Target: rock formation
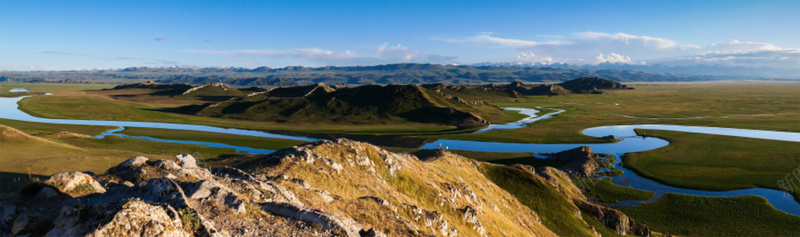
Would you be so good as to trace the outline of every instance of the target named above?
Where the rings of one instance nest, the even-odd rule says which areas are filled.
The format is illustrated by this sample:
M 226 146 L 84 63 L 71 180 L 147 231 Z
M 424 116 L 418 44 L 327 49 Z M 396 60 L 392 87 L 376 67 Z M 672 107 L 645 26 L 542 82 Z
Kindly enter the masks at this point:
M 20 195 L 36 196 L 39 200 L 23 197 L 19 204 L 30 208 L 22 210 L 13 206 L 0 205 L 0 235 L 101 236 L 124 234 L 144 236 L 261 236 L 266 235 L 285 236 L 493 236 L 498 234 L 516 236 L 554 236 L 552 232 L 542 225 L 537 214 L 521 204 L 510 194 L 486 179 L 480 171 L 482 164 L 447 152 L 438 153 L 439 158 L 421 161 L 412 155 L 392 153 L 370 144 L 341 139 L 333 141 L 326 140 L 280 150 L 239 168 L 228 167 L 209 169 L 198 166 L 194 157 L 185 154 L 177 155 L 169 160 L 152 161 L 145 157 L 133 157 L 99 175 L 71 172 L 57 173 L 42 183 L 31 184 Z M 93 192 L 75 192 L 80 187 Z
M 557 153 L 554 158 L 555 160 L 566 163 L 560 168 L 572 175 L 583 177 L 592 177 L 600 167 L 597 161 L 598 159 L 598 155 L 592 152 L 591 148 L 587 146 L 584 146 Z

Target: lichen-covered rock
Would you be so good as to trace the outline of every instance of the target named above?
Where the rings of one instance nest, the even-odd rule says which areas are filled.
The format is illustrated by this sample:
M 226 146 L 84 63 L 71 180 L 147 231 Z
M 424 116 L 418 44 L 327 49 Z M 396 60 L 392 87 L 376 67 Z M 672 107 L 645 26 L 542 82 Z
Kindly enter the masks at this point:
M 359 237 L 359 233 L 362 229 L 358 223 L 347 217 L 332 213 L 306 207 L 293 205 L 286 203 L 267 203 L 262 206 L 262 210 L 266 211 L 275 215 L 286 217 L 298 220 L 320 224 L 323 228 L 341 230 L 348 236 Z
M 172 160 L 160 160 L 156 162 L 155 165 L 158 169 L 165 170 L 178 170 L 182 168 L 174 161 Z
M 178 165 L 182 168 L 197 168 L 196 159 L 192 156 L 188 154 L 180 154 L 173 157 L 172 160 Z
M 87 208 L 78 208 L 70 206 L 63 207 L 54 223 L 55 227 L 46 234 L 46 236 L 114 236 L 118 235 L 135 236 L 192 236 L 192 234 L 183 228 L 183 223 L 175 210 L 166 210 L 161 207 L 148 204 L 138 200 L 132 200 L 118 206 L 98 205 Z
M 236 213 L 241 214 L 245 212 L 245 206 L 243 202 L 239 197 L 238 194 L 229 188 L 224 186 L 217 182 L 212 180 L 202 180 L 202 181 L 189 185 L 187 193 L 187 198 L 197 199 L 204 201 L 215 201 L 227 207 L 232 211 Z
M 57 173 L 49 177 L 45 182 L 58 188 L 60 192 L 68 193 L 76 190 L 78 188 L 84 189 L 79 191 L 90 191 L 94 193 L 102 193 L 106 191 L 98 182 L 94 180 L 91 176 L 84 173 L 73 171 L 69 171 L 67 172 Z
M 136 166 L 141 166 L 146 165 L 146 164 L 149 160 L 149 158 L 142 156 L 137 156 L 130 158 L 116 166 L 115 168 L 121 169 L 122 168 L 128 168 Z

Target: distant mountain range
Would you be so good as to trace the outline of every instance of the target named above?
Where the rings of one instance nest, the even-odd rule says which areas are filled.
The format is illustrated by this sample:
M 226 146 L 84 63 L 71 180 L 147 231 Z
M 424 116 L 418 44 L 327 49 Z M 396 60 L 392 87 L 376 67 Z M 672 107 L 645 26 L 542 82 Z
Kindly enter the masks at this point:
M 516 62 L 507 62 L 505 63 L 481 63 L 471 65 L 473 66 L 487 66 L 510 67 L 537 68 L 558 68 L 563 69 L 567 68 L 580 69 L 619 70 L 633 70 L 654 72 L 682 74 L 700 76 L 714 76 L 738 78 L 763 79 L 800 79 L 800 65 L 795 68 L 746 67 L 738 66 L 706 65 L 678 66 L 673 66 L 661 64 L 646 65 L 634 64 L 610 63 L 603 63 L 596 65 L 578 65 L 559 63 L 549 64 Z
M 305 67 L 299 66 L 279 68 L 260 67 L 252 69 L 240 68 L 160 68 L 138 67 L 115 70 L 10 72 L 0 72 L 0 82 L 79 83 L 92 83 L 125 84 L 151 80 L 165 84 L 183 83 L 194 85 L 221 83 L 239 87 L 250 86 L 295 86 L 322 83 L 330 85 L 342 84 L 353 85 L 380 84 L 423 84 L 440 83 L 453 85 L 520 82 L 531 83 L 555 83 L 582 77 L 600 77 L 621 82 L 652 81 L 698 81 L 731 80 L 773 79 L 782 77 L 730 76 L 699 75 L 638 70 L 642 67 L 659 71 L 659 66 L 646 66 L 602 64 L 597 67 L 618 67 L 622 69 L 575 68 L 571 65 L 551 65 L 547 67 L 536 67 L 521 65 L 510 66 L 504 65 L 478 66 L 423 64 L 406 63 L 371 66 L 319 67 Z M 704 68 L 686 68 L 680 70 L 699 72 Z M 800 79 L 797 75 L 788 79 Z

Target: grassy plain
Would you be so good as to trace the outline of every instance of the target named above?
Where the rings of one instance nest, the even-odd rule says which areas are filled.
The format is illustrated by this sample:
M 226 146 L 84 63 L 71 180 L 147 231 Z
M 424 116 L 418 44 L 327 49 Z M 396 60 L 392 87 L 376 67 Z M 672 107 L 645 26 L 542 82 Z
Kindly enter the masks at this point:
M 635 220 L 646 224 L 655 231 L 676 235 L 689 236 L 797 236 L 800 232 L 800 217 L 784 213 L 771 207 L 764 198 L 751 196 L 727 198 L 694 196 L 669 193 L 655 202 L 637 207 L 627 207 L 619 209 Z
M 623 158 L 623 165 L 643 176 L 673 186 L 704 190 L 729 190 L 759 187 L 776 189 L 780 189 L 777 182 L 796 169 L 800 168 L 800 144 L 793 142 L 788 142 L 746 138 L 651 130 L 636 130 L 640 132 L 645 132 L 650 136 L 656 136 L 670 141 L 670 145 L 651 151 L 626 154 Z M 793 190 L 793 194 L 796 200 L 800 200 L 800 190 Z
M 712 82 L 710 83 L 692 83 L 634 84 L 635 90 L 609 90 L 606 94 L 598 95 L 539 96 L 491 101 L 492 104 L 502 107 L 537 107 L 563 109 L 567 111 L 553 118 L 537 122 L 526 128 L 507 130 L 497 130 L 474 134 L 455 134 L 440 137 L 450 139 L 526 143 L 603 143 L 608 141 L 581 134 L 583 129 L 597 126 L 631 124 L 671 124 L 754 129 L 800 132 L 800 82 Z M 637 118 L 626 117 L 621 115 L 637 116 Z
M 69 125 L 24 122 L 14 120 L 0 119 L 0 124 L 19 130 L 32 136 L 21 135 L 17 136 L 9 135 L 18 133 L 4 130 L 0 144 L 0 174 L 0 191 L 4 192 L 12 189 L 22 182 L 27 180 L 29 176 L 35 177 L 48 176 L 54 173 L 68 171 L 90 171 L 96 173 L 103 173 L 109 168 L 116 165 L 133 156 L 145 156 L 151 159 L 167 159 L 178 153 L 188 153 L 200 159 L 201 165 L 212 167 L 226 165 L 232 156 L 238 157 L 233 149 L 214 148 L 197 145 L 165 143 L 111 136 L 104 139 L 85 138 L 84 135 L 97 135 L 113 127 Z
M 263 149 L 268 149 L 275 150 L 289 147 L 305 143 L 305 141 L 292 140 L 271 138 L 239 135 L 223 134 L 207 132 L 176 130 L 148 128 L 127 128 L 119 133 L 135 136 L 142 136 L 174 140 L 186 140 L 212 142 L 240 146 Z
M 260 122 L 204 117 L 167 112 L 166 109 L 198 103 L 192 100 L 176 100 L 169 102 L 147 102 L 153 100 L 133 100 L 115 99 L 107 92 L 97 90 L 111 86 L 85 85 L 18 84 L 32 91 L 53 92 L 53 96 L 39 96 L 25 99 L 21 103 L 23 110 L 37 116 L 59 118 L 147 121 L 200 124 L 282 132 L 393 135 L 426 135 L 439 138 L 469 140 L 507 142 L 562 143 L 602 143 L 608 141 L 583 135 L 579 132 L 586 128 L 605 125 L 658 123 L 743 128 L 799 132 L 798 115 L 800 111 L 800 82 L 714 82 L 710 83 L 690 83 L 634 84 L 636 90 L 612 90 L 603 95 L 533 96 L 525 98 L 498 99 L 494 96 L 476 99 L 496 99 L 487 102 L 492 105 L 503 107 L 536 107 L 564 109 L 568 111 L 553 118 L 537 122 L 526 128 L 470 134 L 459 134 L 468 130 L 460 130 L 452 126 L 407 122 L 367 125 L 320 123 L 300 123 Z M 506 112 L 492 117 L 494 123 L 504 123 L 522 117 L 514 112 Z M 623 117 L 619 115 L 637 116 L 642 118 Z M 16 85 L 2 84 L 10 88 Z

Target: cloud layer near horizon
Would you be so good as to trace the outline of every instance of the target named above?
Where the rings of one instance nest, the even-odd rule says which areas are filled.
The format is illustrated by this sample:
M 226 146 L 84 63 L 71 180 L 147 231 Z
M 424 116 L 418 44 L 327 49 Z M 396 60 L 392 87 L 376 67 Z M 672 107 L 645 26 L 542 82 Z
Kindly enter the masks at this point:
M 567 36 L 549 37 L 560 39 L 556 41 L 539 42 L 531 40 L 504 38 L 498 37 L 491 33 L 481 33 L 475 36 L 451 39 L 431 38 L 435 40 L 455 44 L 465 44 L 493 48 L 510 48 L 520 51 L 516 57 L 517 62 L 548 65 L 555 63 L 582 64 L 614 63 L 635 64 L 662 64 L 679 66 L 696 65 L 713 65 L 759 67 L 795 68 L 800 66 L 800 49 L 784 49 L 768 43 L 758 42 L 744 42 L 733 40 L 702 46 L 691 44 L 682 44 L 670 39 L 646 36 L 640 36 L 622 33 L 613 34 L 594 32 L 583 32 Z
M 186 50 L 183 52 L 225 56 L 240 60 L 245 60 L 248 58 L 259 57 L 274 58 L 289 57 L 306 60 L 325 65 L 356 65 L 390 63 L 415 62 L 422 63 L 438 63 L 445 64 L 454 62 L 455 57 L 451 57 L 432 54 L 422 54 L 399 44 L 391 46 L 386 42 L 378 46 L 373 47 L 368 54 L 362 54 L 355 51 L 348 50 L 342 51 L 334 51 L 317 48 L 286 50 Z

